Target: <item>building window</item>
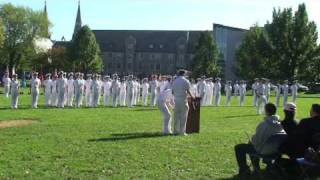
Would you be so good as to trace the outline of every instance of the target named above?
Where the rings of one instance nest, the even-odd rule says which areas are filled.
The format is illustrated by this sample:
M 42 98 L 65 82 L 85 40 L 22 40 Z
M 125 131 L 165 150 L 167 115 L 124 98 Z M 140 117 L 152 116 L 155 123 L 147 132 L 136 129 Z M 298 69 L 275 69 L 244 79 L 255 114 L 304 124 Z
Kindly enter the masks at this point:
M 154 44 L 150 44 L 149 47 L 151 49 L 155 48 L 154 47 Z
M 128 63 L 127 65 L 128 69 L 131 69 L 131 63 Z
M 120 69 L 121 69 L 121 65 L 122 64 L 118 63 L 117 68 Z
M 160 64 L 156 64 L 156 70 L 160 70 Z
M 159 46 L 160 49 L 163 49 L 164 46 L 161 44 Z
M 154 64 L 150 64 L 150 69 L 153 70 L 154 70 Z
M 142 63 L 139 63 L 138 66 L 138 67 L 141 71 L 142 67 Z
M 110 69 L 112 69 L 112 63 L 108 63 L 108 66 L 106 66 Z
M 108 53 L 108 57 L 112 58 L 112 53 L 110 53 L 112 52 Z

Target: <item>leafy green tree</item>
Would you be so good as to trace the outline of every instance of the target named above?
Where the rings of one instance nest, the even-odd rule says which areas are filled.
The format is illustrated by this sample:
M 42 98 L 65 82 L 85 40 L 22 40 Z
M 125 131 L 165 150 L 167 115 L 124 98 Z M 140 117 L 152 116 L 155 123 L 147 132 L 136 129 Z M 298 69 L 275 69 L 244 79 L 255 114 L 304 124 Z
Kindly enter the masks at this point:
M 9 65 L 9 69 L 14 66 L 18 69 L 24 65 L 28 66 L 31 64 L 29 60 L 34 57 L 35 53 L 34 46 L 34 40 L 37 38 L 48 37 L 48 27 L 50 23 L 44 13 L 39 11 L 34 11 L 29 8 L 12 6 L 12 4 L 4 4 L 0 6 L 0 18 L 2 19 L 4 27 L 4 34 L 5 38 L 3 46 L 1 53 L 2 59 L 1 64 L 5 65 Z
M 94 34 L 88 26 L 83 26 L 76 34 L 73 40 L 72 41 L 70 49 L 70 56 L 74 61 L 73 60 L 74 65 L 76 68 L 76 70 L 87 72 L 101 72 L 103 68 L 103 63 L 100 54 L 100 48 L 98 43 L 97 42 Z
M 4 39 L 5 39 L 4 34 L 4 28 L 3 23 L 1 17 L 0 20 L 0 52 L 3 47 Z
M 208 31 L 201 33 L 201 34 L 198 45 L 196 48 L 195 55 L 193 62 L 192 69 L 192 76 L 197 77 L 204 75 L 212 77 L 220 75 L 221 69 L 218 65 L 219 53 L 216 43 L 213 38 L 212 34 Z

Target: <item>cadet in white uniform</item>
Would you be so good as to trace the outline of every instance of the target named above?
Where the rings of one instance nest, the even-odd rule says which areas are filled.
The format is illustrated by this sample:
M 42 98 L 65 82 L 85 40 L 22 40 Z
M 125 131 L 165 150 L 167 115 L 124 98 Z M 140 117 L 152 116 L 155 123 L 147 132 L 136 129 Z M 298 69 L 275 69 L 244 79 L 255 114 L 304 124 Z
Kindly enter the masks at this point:
M 226 96 L 226 101 L 225 106 L 230 106 L 231 104 L 232 92 L 232 88 L 231 81 L 227 81 L 226 85 L 225 83 L 225 89 L 224 87 Z
M 19 93 L 20 83 L 17 77 L 17 74 L 13 74 L 12 76 L 11 87 L 11 99 L 12 97 L 11 101 L 12 107 L 13 109 L 17 109 L 18 107 L 18 101 Z
M 142 92 L 143 106 L 147 106 L 147 102 L 149 91 L 149 85 L 148 80 L 149 79 L 145 78 L 143 80 L 142 88 Z
M 150 103 L 152 107 L 155 107 L 157 101 L 158 91 L 159 86 L 156 75 L 153 75 L 152 77 L 152 81 L 150 82 L 151 96 L 151 103 Z
M 120 86 L 120 95 L 119 93 L 120 101 L 120 106 L 126 106 L 126 101 L 127 97 L 126 93 L 127 93 L 126 91 L 127 87 L 126 83 L 124 79 L 122 79 Z
M 55 74 L 54 74 L 51 86 L 51 106 L 57 107 L 58 101 L 58 95 L 57 86 L 58 76 Z
M 221 79 L 220 78 L 216 78 L 216 81 L 214 87 L 215 104 L 215 106 L 220 106 L 221 96 L 221 82 L 220 84 Z
M 298 85 L 297 81 L 294 81 L 293 85 L 291 85 L 290 89 L 291 87 L 292 98 L 292 102 L 295 103 L 296 103 L 296 99 L 298 94 L 299 85 Z
M 85 81 L 85 95 L 86 107 L 91 107 L 92 103 L 92 96 L 91 92 L 92 86 L 92 74 L 87 74 L 87 79 Z
M 194 97 L 198 97 L 197 88 L 197 84 L 196 84 L 194 79 L 192 79 L 191 82 L 191 87 L 190 91 Z
M 288 90 L 289 92 L 288 80 L 285 80 L 283 86 L 282 84 L 283 99 L 283 106 L 284 108 L 287 103 L 288 99 Z
M 239 87 L 239 105 L 242 106 L 244 105 L 246 93 L 246 85 L 245 81 L 241 81 Z
M 65 100 L 65 94 L 67 93 L 66 89 L 67 91 L 67 81 L 64 76 L 64 72 L 61 71 L 59 74 L 59 79 L 57 81 L 58 98 L 58 107 L 60 108 L 64 108 Z
M 258 98 L 257 110 L 257 114 L 262 114 L 264 110 L 264 107 L 267 102 L 266 97 L 266 87 L 265 83 L 266 83 L 265 79 L 262 79 L 260 84 L 260 82 L 259 81 L 259 85 L 256 90 L 256 94 Z
M 133 105 L 137 105 L 138 94 L 138 90 L 139 86 L 136 78 L 134 78 L 133 83 L 134 94 L 133 99 Z
M 234 96 L 237 97 L 239 96 L 239 86 L 238 81 L 236 81 L 233 87 L 234 91 Z
M 79 72 L 77 73 L 76 74 L 76 80 L 74 81 L 75 93 L 75 99 L 76 107 L 79 108 L 82 106 L 83 97 L 84 93 L 84 85 L 85 83 L 83 78 L 83 74 Z
M 135 97 L 134 95 L 135 91 L 134 86 L 133 75 L 129 75 L 127 83 L 127 101 L 128 107 L 133 107 L 134 103 L 134 97 Z
M 111 87 L 112 97 L 113 107 L 117 107 L 118 106 L 119 96 L 120 87 L 120 83 L 118 79 L 118 77 L 115 73 L 115 75 L 113 75 L 113 79 Z
M 280 83 L 278 83 L 274 88 L 274 89 L 276 93 L 276 106 L 279 107 L 280 103 L 280 99 L 282 87 Z
M 4 88 L 4 94 L 7 99 L 9 97 L 10 89 L 11 80 L 9 76 L 9 72 L 5 72 L 5 73 L 2 79 Z
M 110 76 L 105 76 L 104 79 L 103 85 L 104 101 L 104 106 L 109 106 L 110 104 L 111 89 L 111 85 Z
M 192 99 L 193 97 L 191 93 L 190 92 L 191 83 L 184 77 L 186 71 L 182 70 L 181 69 L 178 73 L 178 77 L 173 81 L 172 89 L 175 103 L 174 110 L 174 134 L 186 135 L 186 125 L 189 107 L 188 104 L 187 95 L 191 96 Z
M 163 133 L 166 134 L 172 134 L 171 123 L 171 114 L 169 108 L 172 108 L 174 105 L 174 101 L 172 93 L 172 89 L 166 89 L 161 92 L 158 100 L 158 106 L 163 115 Z
M 257 78 L 255 78 L 255 81 L 253 85 L 252 83 L 252 87 L 253 99 L 253 106 L 257 107 L 255 106 L 257 106 L 258 98 L 256 94 L 256 91 L 259 85 L 259 79 Z
M 72 73 L 67 74 L 69 75 L 69 78 L 67 82 L 67 106 L 71 107 L 73 106 L 73 102 L 75 93 L 74 82 L 74 74 Z
M 46 106 L 51 106 L 51 104 L 52 96 L 51 98 L 52 92 L 52 85 L 51 74 L 49 73 L 47 74 L 46 75 L 46 80 L 43 82 L 45 95 L 45 100 Z
M 271 86 L 272 86 L 269 79 L 266 79 L 266 96 L 267 102 L 268 104 L 271 93 Z
M 31 88 L 32 104 L 32 108 L 37 108 L 39 95 L 40 91 L 39 93 L 40 90 L 39 90 L 41 83 L 40 79 L 38 79 L 38 74 L 39 73 L 35 72 L 33 73 L 33 77 L 31 81 Z
M 201 99 L 201 106 L 204 106 L 206 101 L 205 96 L 206 91 L 206 87 L 205 76 L 202 76 L 200 82 L 198 84 L 198 93 Z
M 137 85 L 136 90 L 136 106 L 140 101 L 141 86 L 140 81 L 137 77 L 136 82 L 136 87 Z
M 92 103 L 91 107 L 98 107 L 99 103 L 99 98 L 101 94 L 102 85 L 100 80 L 100 76 L 99 74 L 95 74 L 93 78 L 92 85 Z

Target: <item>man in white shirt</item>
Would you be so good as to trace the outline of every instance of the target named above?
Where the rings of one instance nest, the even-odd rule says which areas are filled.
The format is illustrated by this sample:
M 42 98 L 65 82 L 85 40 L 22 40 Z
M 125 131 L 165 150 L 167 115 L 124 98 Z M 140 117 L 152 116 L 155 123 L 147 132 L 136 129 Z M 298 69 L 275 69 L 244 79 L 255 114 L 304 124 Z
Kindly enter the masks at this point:
M 264 107 L 267 102 L 266 95 L 266 81 L 263 77 L 261 80 L 261 82 L 259 82 L 259 86 L 256 89 L 256 94 L 258 98 L 257 110 L 257 114 L 262 114 Z
M 64 72 L 62 70 L 59 74 L 59 79 L 57 81 L 58 98 L 58 107 L 60 108 L 64 108 L 65 100 L 65 95 L 67 87 L 67 81 L 64 76 Z
M 18 107 L 18 101 L 19 93 L 20 83 L 18 79 L 18 75 L 17 74 L 13 74 L 12 76 L 11 87 L 11 95 L 12 99 L 11 101 L 12 107 L 13 109 L 17 109 Z
M 45 100 L 46 106 L 49 106 L 47 107 L 51 106 L 51 99 L 52 89 L 52 85 L 51 74 L 49 73 L 47 74 L 46 75 L 46 80 L 43 82 L 45 95 Z
M 95 73 L 94 78 L 92 82 L 92 102 L 91 107 L 98 107 L 99 103 L 99 100 L 100 98 L 102 85 L 100 79 L 100 75 Z
M 206 95 L 205 97 L 206 93 L 206 85 L 205 78 L 207 77 L 203 76 L 202 75 L 200 82 L 199 81 L 197 88 L 198 86 L 198 93 L 201 99 L 201 106 L 204 106 L 206 103 Z
M 51 106 L 57 107 L 58 101 L 58 97 L 57 84 L 58 78 L 57 74 L 54 74 L 53 77 L 51 84 Z
M 84 93 L 84 85 L 85 83 L 83 79 L 83 74 L 79 72 L 77 73 L 76 74 L 76 80 L 74 81 L 75 95 L 75 99 L 76 107 L 79 108 L 82 106 L 82 102 Z
M 229 106 L 230 106 L 231 102 L 232 94 L 232 88 L 231 81 L 227 81 L 226 85 L 225 83 L 225 88 L 226 100 L 226 104 L 224 105 Z
M 34 72 L 33 75 L 33 77 L 31 81 L 31 88 L 32 104 L 32 108 L 35 109 L 36 109 L 38 104 L 39 94 L 40 93 L 39 90 L 41 83 L 40 79 L 38 77 L 38 72 Z
M 2 79 L 4 88 L 4 94 L 7 99 L 9 96 L 10 88 L 11 80 L 9 76 L 9 72 L 5 72 L 5 73 Z
M 282 84 L 283 99 L 283 106 L 284 108 L 287 103 L 288 99 L 288 90 L 289 92 L 288 80 L 285 80 L 283 86 Z
M 166 89 L 161 92 L 160 93 L 158 101 L 158 106 L 163 115 L 164 120 L 163 121 L 163 133 L 167 135 L 170 134 L 172 134 L 171 125 L 171 114 L 169 108 L 172 108 L 174 105 L 174 101 L 172 93 L 172 89 Z
M 133 107 L 134 103 L 135 91 L 135 87 L 133 79 L 133 75 L 129 75 L 127 83 L 127 87 L 128 99 L 128 107 Z
M 157 76 L 155 75 L 152 76 L 152 81 L 150 82 L 151 96 L 151 103 L 150 103 L 152 107 L 155 107 L 157 100 L 159 85 L 158 81 L 157 80 Z
M 293 83 L 290 88 L 291 90 L 292 98 L 292 102 L 295 103 L 296 103 L 296 101 L 298 93 L 299 86 L 296 80 L 294 81 L 293 82 Z
M 185 78 L 185 70 L 179 70 L 178 75 L 178 76 L 173 82 L 172 89 L 175 103 L 174 110 L 174 132 L 175 134 L 186 135 L 186 125 L 189 107 L 188 104 L 187 95 L 189 95 L 192 99 L 193 97 L 191 93 L 190 92 L 191 83 Z
M 240 81 L 239 90 L 239 94 L 240 96 L 239 101 L 239 105 L 241 106 L 245 105 L 244 104 L 246 93 L 246 85 L 245 81 Z
M 67 74 L 69 75 L 69 78 L 67 82 L 67 106 L 72 107 L 73 105 L 74 96 L 75 92 L 74 83 L 74 74 L 72 73 Z
M 104 79 L 103 85 L 104 101 L 104 106 L 109 106 L 110 104 L 110 99 L 111 89 L 111 85 L 110 76 L 105 76 Z
M 119 96 L 120 88 L 120 84 L 119 79 L 117 74 L 114 74 L 113 77 L 112 86 L 111 84 L 112 97 L 113 107 L 117 107 L 118 106 Z
M 216 81 L 214 85 L 214 90 L 215 102 L 215 106 L 220 106 L 221 96 L 221 82 L 220 84 L 221 79 L 220 78 L 216 78 Z
M 85 81 L 85 97 L 86 107 L 91 107 L 92 103 L 92 92 L 91 94 L 92 86 L 92 74 L 87 74 L 87 79 Z
M 146 77 L 144 80 L 143 78 L 142 91 L 142 96 L 143 102 L 143 106 L 147 106 L 147 102 L 149 91 L 149 85 L 148 80 Z
M 256 94 L 256 91 L 259 85 L 259 80 L 260 79 L 256 78 L 253 80 L 255 81 L 253 85 L 252 83 L 253 100 L 253 106 L 257 107 L 255 106 L 257 106 L 258 98 Z

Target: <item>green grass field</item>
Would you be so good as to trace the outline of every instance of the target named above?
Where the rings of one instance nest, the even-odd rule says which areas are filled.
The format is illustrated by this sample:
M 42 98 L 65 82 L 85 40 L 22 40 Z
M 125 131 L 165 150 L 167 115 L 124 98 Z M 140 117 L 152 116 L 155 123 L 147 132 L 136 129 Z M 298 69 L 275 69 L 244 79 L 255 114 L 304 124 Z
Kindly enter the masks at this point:
M 20 96 L 20 104 L 22 109 L 14 110 L 9 109 L 10 99 L 5 99 L 2 94 L 0 98 L 0 121 L 7 120 L 34 119 L 40 122 L 28 126 L 4 129 L 0 129 L 0 179 L 228 179 L 237 173 L 236 165 L 233 148 L 235 144 L 248 141 L 245 132 L 252 134 L 262 117 L 256 115 L 256 111 L 252 106 L 252 97 L 246 97 L 246 107 L 236 107 L 237 101 L 233 99 L 233 107 L 206 107 L 201 109 L 201 133 L 187 136 L 161 136 L 162 126 L 162 118 L 160 113 L 157 109 L 138 107 L 131 109 L 127 108 L 67 109 L 47 109 L 43 107 L 43 96 L 41 97 L 40 108 L 35 110 L 30 109 L 30 97 L 26 95 Z M 298 100 L 298 118 L 307 117 L 312 103 L 320 103 L 319 95 L 303 95 Z

